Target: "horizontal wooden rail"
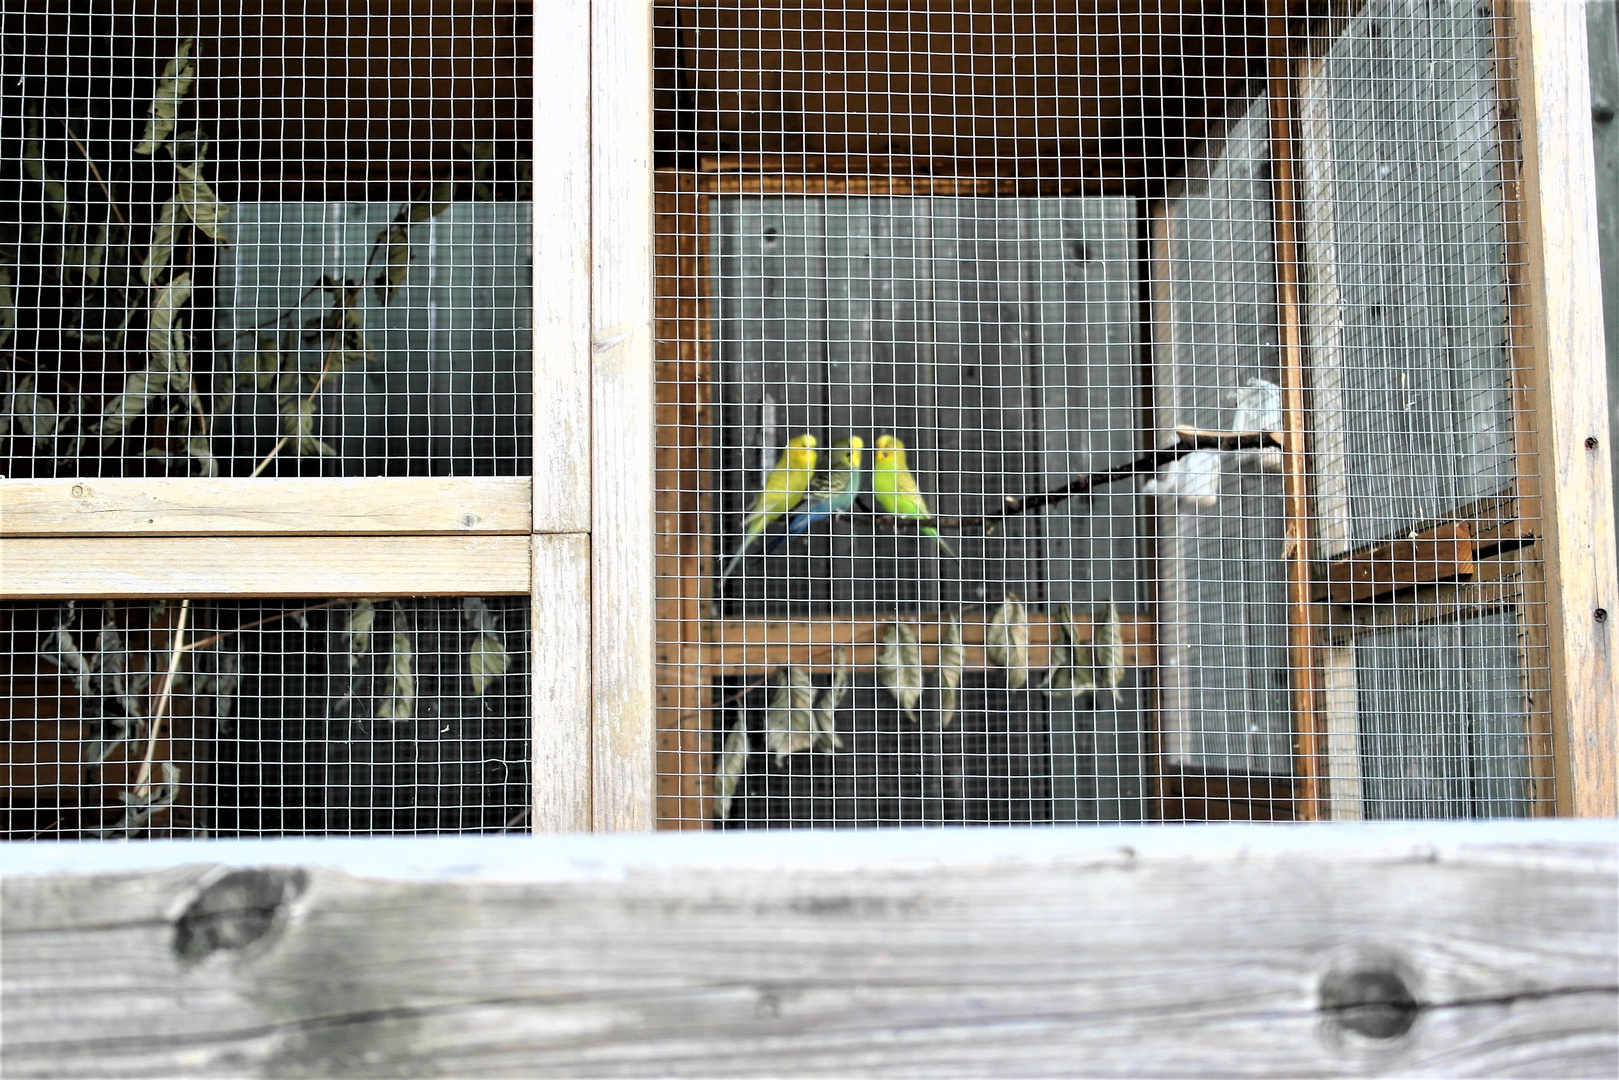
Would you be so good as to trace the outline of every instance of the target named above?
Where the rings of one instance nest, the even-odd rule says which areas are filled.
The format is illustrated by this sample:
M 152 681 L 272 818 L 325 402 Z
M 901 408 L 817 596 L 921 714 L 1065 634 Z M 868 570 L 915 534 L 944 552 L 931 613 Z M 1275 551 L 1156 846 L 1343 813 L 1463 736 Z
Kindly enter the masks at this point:
M 94 479 L 0 480 L 0 536 L 529 533 L 531 527 L 532 481 L 526 477 L 402 478 L 222 479 Z
M 0 539 L 0 599 L 104 599 L 199 596 L 359 596 L 488 595 L 528 593 L 532 577 L 530 536 L 333 537 L 137 537 Z
M 1611 1076 L 1619 1072 L 1619 832 L 1611 822 L 1545 821 L 1403 825 L 885 831 L 687 836 L 438 838 L 6 845 L 0 852 L 3 1060 L 6 1076 L 253 1076 L 934 1075 L 1277 1076 L 1468 1075 Z

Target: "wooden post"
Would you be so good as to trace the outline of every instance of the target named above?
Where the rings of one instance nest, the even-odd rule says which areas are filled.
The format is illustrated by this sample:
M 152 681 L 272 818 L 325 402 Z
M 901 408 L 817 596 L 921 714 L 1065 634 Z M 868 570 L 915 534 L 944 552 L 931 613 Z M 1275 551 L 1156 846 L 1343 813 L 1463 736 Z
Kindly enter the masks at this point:
M 1280 374 L 1282 393 L 1285 533 L 1295 766 L 1298 778 L 1297 817 L 1305 821 L 1322 818 L 1321 757 L 1314 609 L 1311 597 L 1310 463 L 1307 451 L 1306 385 L 1294 177 L 1295 144 L 1293 107 L 1294 97 L 1286 4 L 1273 3 L 1268 27 L 1273 197 L 1281 355 Z
M 1619 791 L 1615 783 L 1616 701 L 1614 650 L 1615 619 L 1619 619 L 1602 313 L 1584 4 L 1560 0 L 1515 0 L 1511 8 L 1522 105 L 1523 162 L 1529 315 L 1534 354 L 1530 386 L 1538 439 L 1552 712 L 1555 719 L 1559 812 L 1585 816 L 1619 815 Z
M 650 830 L 654 820 L 653 634 L 654 612 L 654 413 L 652 189 L 652 20 L 650 0 L 596 0 L 591 6 L 590 44 L 591 184 L 591 431 L 592 819 L 595 830 Z

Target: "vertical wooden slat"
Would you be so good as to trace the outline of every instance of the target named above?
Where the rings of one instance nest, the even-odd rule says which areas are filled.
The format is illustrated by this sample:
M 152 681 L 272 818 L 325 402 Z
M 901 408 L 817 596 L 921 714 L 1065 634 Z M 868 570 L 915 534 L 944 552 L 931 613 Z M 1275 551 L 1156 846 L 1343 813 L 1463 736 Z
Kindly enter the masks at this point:
M 591 827 L 591 692 L 592 688 L 590 538 L 579 533 L 533 537 L 533 600 L 531 624 L 533 737 L 533 829 L 537 832 L 588 831 Z
M 645 830 L 652 826 L 654 802 L 653 670 L 654 581 L 653 576 L 653 407 L 651 113 L 651 0 L 598 0 L 592 5 L 590 38 L 592 237 L 591 260 L 591 428 L 592 808 L 594 829 L 608 831 Z
M 1291 76 L 1286 3 L 1273 1 L 1268 26 L 1275 237 L 1282 354 L 1280 370 L 1283 414 L 1285 549 L 1288 566 L 1289 633 L 1297 776 L 1299 781 L 1297 817 L 1303 820 L 1320 819 L 1320 763 L 1313 606 L 1311 602 L 1309 467 L 1306 446 L 1306 376 L 1303 349 L 1293 168 L 1294 164 L 1293 81 Z
M 533 830 L 539 832 L 586 831 L 592 827 L 591 740 L 592 713 L 590 584 L 591 464 L 590 339 L 591 195 L 590 0 L 548 0 L 534 9 L 534 125 L 535 157 L 533 211 L 533 392 L 534 440 L 532 528 L 535 534 L 564 532 L 565 536 L 534 535 L 531 591 Z
M 584 532 L 590 528 L 590 289 L 591 217 L 590 0 L 548 0 L 534 7 L 534 134 L 536 166 L 533 181 L 533 327 L 534 401 L 533 528 L 535 532 Z
M 1526 232 L 1528 212 L 1521 175 L 1523 155 L 1519 66 L 1510 0 L 1494 0 L 1495 73 L 1504 215 L 1504 259 L 1507 288 L 1507 340 L 1510 356 L 1514 456 L 1516 473 L 1515 496 L 1504 516 L 1516 519 L 1517 535 L 1536 536 L 1542 533 L 1540 460 L 1533 407 L 1532 375 L 1536 353 L 1530 318 L 1529 286 L 1525 276 L 1529 260 Z M 1529 727 L 1530 798 L 1536 813 L 1549 815 L 1558 811 L 1557 754 L 1551 708 L 1549 651 L 1543 546 L 1534 544 L 1518 556 L 1523 586 L 1520 667 L 1524 674 L 1524 705 Z
M 1558 0 L 1521 0 L 1512 6 L 1522 114 L 1529 308 L 1535 354 L 1532 377 L 1542 491 L 1552 715 L 1558 719 L 1559 809 L 1576 815 L 1611 816 L 1619 812 L 1619 789 L 1615 779 L 1616 705 L 1613 628 L 1619 613 L 1606 405 L 1604 351 L 1584 5 Z

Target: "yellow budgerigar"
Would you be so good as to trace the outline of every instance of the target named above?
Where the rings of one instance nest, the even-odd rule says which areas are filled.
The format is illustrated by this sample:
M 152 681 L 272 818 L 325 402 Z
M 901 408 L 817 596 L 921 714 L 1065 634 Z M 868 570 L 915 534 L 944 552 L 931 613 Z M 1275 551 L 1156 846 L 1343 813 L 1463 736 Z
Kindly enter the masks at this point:
M 779 456 L 762 489 L 755 497 L 744 522 L 744 536 L 741 544 L 724 568 L 719 581 L 728 579 L 757 538 L 774 522 L 797 507 L 804 498 L 815 472 L 818 458 L 815 436 L 805 433 L 792 438 Z
M 932 515 L 913 475 L 908 469 L 904 443 L 891 434 L 883 434 L 877 438 L 872 477 L 873 494 L 883 511 L 895 517 L 917 523 L 921 532 L 933 539 L 946 554 L 954 558 L 955 553 L 930 523 Z

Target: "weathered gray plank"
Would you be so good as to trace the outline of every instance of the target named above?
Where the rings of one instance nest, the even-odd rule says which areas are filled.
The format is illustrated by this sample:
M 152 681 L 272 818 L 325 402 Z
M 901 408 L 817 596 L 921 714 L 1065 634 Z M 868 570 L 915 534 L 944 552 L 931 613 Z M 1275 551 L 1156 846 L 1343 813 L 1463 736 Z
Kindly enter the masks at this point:
M 850 835 L 581 838 L 9 846 L 3 853 L 3 1064 L 8 1076 L 843 1075 L 1611 1076 L 1619 1067 L 1619 836 L 1611 822 L 1547 821 L 1429 826 L 1213 826 L 1185 829 L 876 832 Z M 1413 1006 L 1348 1007 L 1340 989 L 1355 972 L 1393 1003 L 1403 985 Z
M 1214 507 L 1197 507 L 1176 498 L 1158 499 L 1162 748 L 1171 763 L 1222 773 L 1287 775 L 1292 773 L 1282 476 L 1266 469 L 1264 455 L 1223 455 L 1220 496 Z M 1154 356 L 1158 379 L 1158 442 L 1165 445 L 1178 425 L 1220 429 L 1234 424 L 1234 394 L 1254 379 L 1279 384 L 1279 331 L 1269 185 L 1269 98 L 1258 96 L 1222 139 L 1211 140 L 1189 164 L 1189 177 L 1165 204 L 1156 228 Z
M 1455 513 L 1470 502 L 1505 488 L 1513 475 L 1498 134 L 1495 123 L 1492 14 L 1489 8 L 1409 0 L 1374 0 L 1354 18 L 1320 59 L 1304 87 L 1306 186 L 1304 229 L 1312 282 L 1311 342 L 1318 366 L 1317 438 L 1323 558 Z

